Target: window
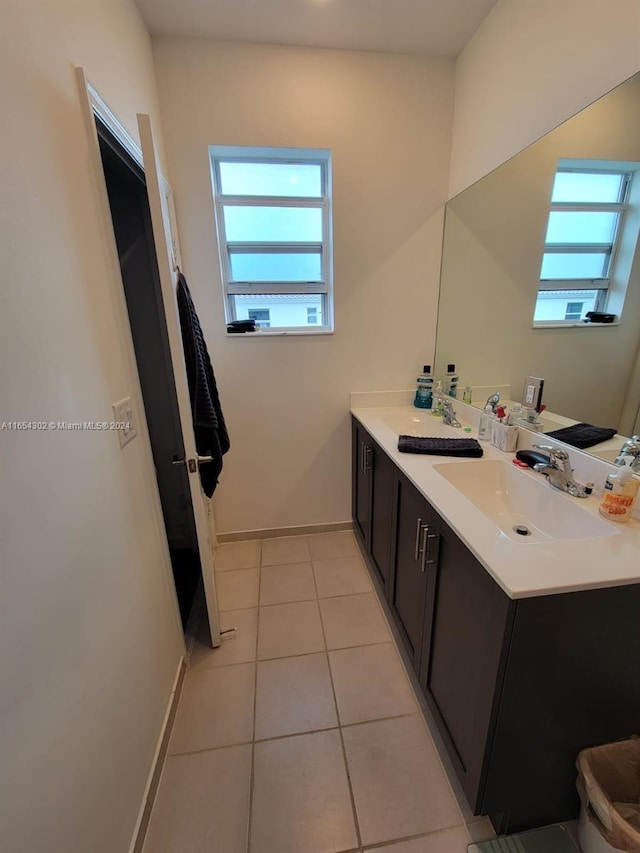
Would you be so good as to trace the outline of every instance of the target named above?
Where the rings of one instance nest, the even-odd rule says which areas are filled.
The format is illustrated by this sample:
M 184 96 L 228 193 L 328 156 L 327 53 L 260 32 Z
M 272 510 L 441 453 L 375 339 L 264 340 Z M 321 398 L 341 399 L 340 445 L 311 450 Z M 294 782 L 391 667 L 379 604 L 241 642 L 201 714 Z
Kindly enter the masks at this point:
M 210 150 L 218 239 L 227 321 L 252 317 L 260 328 L 275 331 L 329 331 L 333 329 L 330 182 L 330 153 L 324 150 L 230 147 L 212 146 Z
M 618 170 L 572 168 L 568 165 L 558 168 L 554 181 L 540 276 L 540 283 L 534 318 L 535 323 L 580 321 L 588 310 L 604 310 L 615 252 L 630 185 L 630 173 Z M 568 301 L 577 296 L 581 301 Z
M 266 328 L 270 327 L 270 309 L 253 309 L 247 308 L 247 319 L 256 321 L 256 325 L 259 327 Z M 245 319 L 241 317 L 240 319 Z
M 582 317 L 584 302 L 568 302 L 566 306 L 564 320 L 580 320 Z

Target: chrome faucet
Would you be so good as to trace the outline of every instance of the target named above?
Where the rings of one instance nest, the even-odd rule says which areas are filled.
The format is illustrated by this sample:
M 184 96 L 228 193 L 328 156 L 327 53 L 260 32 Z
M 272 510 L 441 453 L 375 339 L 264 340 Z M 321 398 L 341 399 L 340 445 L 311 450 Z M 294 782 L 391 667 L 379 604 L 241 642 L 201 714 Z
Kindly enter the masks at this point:
M 585 498 L 591 494 L 593 489 L 593 483 L 581 484 L 575 481 L 570 463 L 570 458 L 568 452 L 560 448 L 555 448 L 551 446 L 534 444 L 535 447 L 548 453 L 550 458 L 548 463 L 539 463 L 533 466 L 533 470 L 546 476 L 548 481 L 553 487 L 565 492 L 574 497 Z
M 447 425 L 458 428 L 462 426 L 461 422 L 457 419 L 455 411 L 453 409 L 453 403 L 449 400 L 444 400 L 443 403 L 442 422 Z
M 640 473 L 640 435 L 634 435 L 624 443 L 614 463 L 620 467 L 628 465 L 634 473 Z
M 497 391 L 488 398 L 485 406 L 485 410 L 487 405 L 490 405 L 493 413 L 495 414 L 500 401 L 500 395 L 499 391 Z

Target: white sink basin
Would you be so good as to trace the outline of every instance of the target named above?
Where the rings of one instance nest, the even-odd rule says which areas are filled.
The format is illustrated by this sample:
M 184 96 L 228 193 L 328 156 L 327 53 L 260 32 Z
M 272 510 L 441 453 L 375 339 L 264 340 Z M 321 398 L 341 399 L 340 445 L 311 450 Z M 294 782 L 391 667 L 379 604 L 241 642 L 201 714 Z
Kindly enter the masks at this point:
M 449 481 L 459 492 L 513 540 L 526 543 L 597 538 L 619 534 L 618 529 L 580 505 L 582 499 L 572 498 L 554 490 L 539 474 L 534 476 L 509 463 L 496 460 L 481 461 L 450 462 L 433 465 L 433 470 Z M 519 533 L 515 530 L 522 526 L 527 532 Z
M 409 412 L 390 412 L 384 416 L 384 421 L 399 435 L 408 435 L 416 437 L 437 436 L 448 436 L 467 437 L 462 428 L 453 428 L 442 423 L 442 417 L 433 415 L 430 410 L 416 410 Z

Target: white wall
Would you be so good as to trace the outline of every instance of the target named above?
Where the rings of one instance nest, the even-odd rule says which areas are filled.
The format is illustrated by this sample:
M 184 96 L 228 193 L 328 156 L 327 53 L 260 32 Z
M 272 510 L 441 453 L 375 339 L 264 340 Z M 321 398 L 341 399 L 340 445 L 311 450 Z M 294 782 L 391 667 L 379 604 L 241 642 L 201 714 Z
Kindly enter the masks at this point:
M 350 516 L 350 438 L 348 412 L 350 391 L 408 387 L 433 353 L 443 206 L 446 199 L 452 108 L 453 67 L 446 61 L 378 54 L 218 43 L 204 40 L 157 39 L 154 48 L 165 140 L 175 196 L 185 270 L 210 346 L 232 442 L 214 504 L 218 533 L 348 520 Z M 256 338 L 225 333 L 207 151 L 208 144 L 298 146 L 333 150 L 336 332 L 332 336 Z
M 450 197 L 460 191 L 640 69 L 640 4 L 635 0 L 499 0 L 458 58 L 456 65 L 455 106 L 450 185 Z
M 0 432 L 2 474 L 0 634 L 0 823 L 4 853 L 127 853 L 172 684 L 183 648 L 166 549 L 162 540 L 149 446 L 145 431 L 121 452 L 114 432 Z M 137 390 L 130 341 L 123 321 L 121 284 L 113 274 L 90 167 L 88 142 L 74 76 L 74 64 L 84 65 L 91 80 L 135 136 L 135 111 L 158 112 L 149 37 L 133 4 L 126 0 L 4 0 L 2 14 L 2 213 L 1 380 L 0 420 L 112 420 L 111 403 Z

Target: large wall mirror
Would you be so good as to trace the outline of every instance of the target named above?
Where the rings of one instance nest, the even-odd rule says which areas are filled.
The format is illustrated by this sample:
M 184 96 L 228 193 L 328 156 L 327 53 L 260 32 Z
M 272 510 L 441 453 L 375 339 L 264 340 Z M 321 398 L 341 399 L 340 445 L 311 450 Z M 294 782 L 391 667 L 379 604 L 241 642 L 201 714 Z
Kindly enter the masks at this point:
M 640 433 L 640 174 L 640 77 L 639 73 L 452 199 L 446 209 L 435 365 L 436 376 L 444 377 L 449 363 L 454 363 L 460 378 L 459 387 L 472 386 L 475 403 L 484 404 L 487 391 L 496 387 L 516 401 L 521 401 L 525 377 L 532 375 L 545 378 L 543 401 L 548 406 L 536 429 L 548 432 L 575 421 L 613 428 L 624 437 Z M 589 309 L 616 315 L 614 323 L 584 322 Z M 612 442 L 588 451 L 609 459 L 616 455 Z

